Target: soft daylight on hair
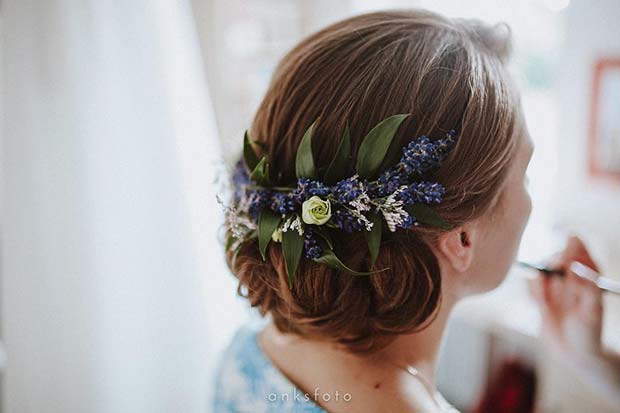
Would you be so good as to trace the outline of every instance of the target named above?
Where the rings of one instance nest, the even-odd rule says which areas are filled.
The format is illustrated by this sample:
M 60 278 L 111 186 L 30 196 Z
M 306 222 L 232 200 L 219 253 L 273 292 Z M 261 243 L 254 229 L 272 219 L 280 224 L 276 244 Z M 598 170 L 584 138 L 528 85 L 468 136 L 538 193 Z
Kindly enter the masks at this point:
M 453 128 L 459 136 L 456 146 L 438 169 L 423 178 L 442 183 L 446 189 L 442 202 L 432 208 L 447 221 L 457 226 L 476 218 L 491 208 L 500 191 L 516 148 L 515 126 L 517 114 L 516 98 L 504 65 L 510 50 L 510 37 L 506 25 L 489 26 L 477 21 L 445 18 L 430 12 L 414 10 L 367 13 L 337 22 L 304 39 L 280 61 L 250 129 L 251 138 L 264 143 L 271 166 L 271 180 L 276 185 L 292 185 L 296 182 L 295 155 L 304 131 L 319 117 L 311 145 L 318 168 L 325 168 L 336 152 L 347 121 L 350 125 L 351 147 L 354 160 L 362 139 L 375 124 L 393 114 L 410 113 L 393 139 L 400 148 L 422 134 L 437 139 Z M 354 276 L 309 260 L 301 260 L 292 290 L 289 285 L 280 244 L 270 243 L 265 262 L 261 258 L 256 240 L 244 243 L 238 253 L 233 271 L 239 281 L 239 292 L 264 314 L 270 313 L 279 330 L 340 343 L 352 352 L 366 352 L 379 349 L 395 335 L 416 331 L 428 324 L 441 302 L 441 273 L 432 245 L 441 229 L 421 226 L 384 234 L 375 267 L 390 269 L 367 276 Z M 352 268 L 366 270 L 370 269 L 370 257 L 363 233 L 337 234 L 335 244 L 339 257 Z M 348 176 L 355 174 L 353 161 Z

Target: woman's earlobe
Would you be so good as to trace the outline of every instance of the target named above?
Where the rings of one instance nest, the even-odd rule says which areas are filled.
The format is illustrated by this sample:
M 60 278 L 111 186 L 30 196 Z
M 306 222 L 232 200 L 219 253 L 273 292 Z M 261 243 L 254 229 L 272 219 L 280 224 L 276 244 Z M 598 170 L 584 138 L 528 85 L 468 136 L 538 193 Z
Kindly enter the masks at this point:
M 441 235 L 438 241 L 438 245 L 439 249 L 444 256 L 449 265 L 453 267 L 456 271 L 461 272 L 467 271 L 470 267 L 473 259 L 473 253 L 472 241 L 474 237 L 473 231 L 460 228 Z

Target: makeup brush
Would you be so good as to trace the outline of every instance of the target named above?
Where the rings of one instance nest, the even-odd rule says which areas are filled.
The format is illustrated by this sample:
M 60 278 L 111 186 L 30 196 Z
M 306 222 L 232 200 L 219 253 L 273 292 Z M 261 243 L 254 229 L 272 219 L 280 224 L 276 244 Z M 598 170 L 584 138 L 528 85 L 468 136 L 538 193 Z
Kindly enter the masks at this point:
M 600 276 L 595 271 L 584 265 L 578 262 L 572 262 L 569 269 L 578 276 L 582 278 L 587 279 L 595 283 L 601 290 L 620 295 L 620 282 L 613 280 L 609 278 Z M 536 270 L 542 273 L 546 276 L 564 276 L 565 272 L 561 269 L 554 269 L 521 261 L 515 262 L 520 266 L 527 268 Z

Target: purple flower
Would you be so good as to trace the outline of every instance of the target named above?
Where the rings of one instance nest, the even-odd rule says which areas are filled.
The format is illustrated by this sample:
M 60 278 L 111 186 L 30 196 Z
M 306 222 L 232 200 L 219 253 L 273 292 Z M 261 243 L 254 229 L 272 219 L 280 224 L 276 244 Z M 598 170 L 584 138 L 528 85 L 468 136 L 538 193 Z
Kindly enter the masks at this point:
M 410 205 L 417 202 L 418 203 L 430 204 L 435 203 L 440 203 L 446 189 L 440 184 L 436 182 L 429 182 L 423 181 L 421 182 L 416 182 L 409 184 L 407 188 L 399 194 L 400 198 L 405 204 Z
M 234 190 L 233 199 L 235 203 L 238 202 L 242 195 L 245 188 L 250 182 L 249 176 L 242 158 L 241 157 L 236 164 L 231 177 L 232 183 Z
M 317 196 L 324 197 L 330 193 L 330 187 L 329 187 L 318 181 L 308 179 L 308 178 L 303 177 L 298 179 L 297 186 L 292 193 L 292 198 L 296 203 L 300 204 L 304 201 L 312 196 Z
M 251 199 L 249 206 L 249 212 L 256 221 L 257 221 L 260 210 L 266 207 L 269 207 L 272 201 L 272 195 L 271 191 L 262 189 L 261 190 L 255 189 L 247 189 L 246 192 L 247 196 Z
M 403 218 L 403 222 L 402 223 L 397 225 L 397 227 L 406 229 L 410 227 L 415 223 L 416 219 L 410 215 L 408 214 Z
M 349 233 L 356 231 L 360 231 L 365 229 L 365 223 L 361 220 L 353 215 L 345 208 L 338 208 L 333 211 L 331 220 L 341 229 Z
M 338 202 L 345 204 L 355 199 L 361 195 L 364 191 L 363 186 L 363 182 L 361 182 L 358 176 L 354 174 L 354 176 L 342 180 L 337 182 L 334 187 L 332 191 Z
M 315 259 L 320 257 L 322 253 L 322 250 L 318 243 L 312 230 L 307 226 L 304 235 L 304 249 L 306 258 L 311 259 Z
M 404 148 L 402 157 L 397 165 L 405 174 L 410 175 L 413 173 L 422 174 L 431 169 L 438 167 L 441 162 L 447 155 L 454 143 L 456 137 L 456 133 L 453 129 L 442 138 L 432 141 L 426 136 L 422 136 L 412 141 Z
M 294 212 L 296 208 L 293 197 L 290 194 L 286 193 L 275 192 L 271 197 L 271 201 L 269 206 L 271 210 L 277 213 L 281 214 L 285 214 L 289 212 Z
M 407 176 L 399 170 L 401 169 L 395 166 L 380 174 L 376 182 L 369 185 L 369 196 L 374 197 L 384 197 L 396 191 L 401 186 L 407 184 Z

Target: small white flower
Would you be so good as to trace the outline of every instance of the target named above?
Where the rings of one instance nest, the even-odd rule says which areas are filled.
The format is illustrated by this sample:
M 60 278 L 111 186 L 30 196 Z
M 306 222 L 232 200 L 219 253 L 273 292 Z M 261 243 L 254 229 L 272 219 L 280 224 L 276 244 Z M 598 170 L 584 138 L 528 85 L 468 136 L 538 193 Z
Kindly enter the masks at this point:
M 388 228 L 391 232 L 396 232 L 397 226 L 402 224 L 409 214 L 403 209 L 403 200 L 396 200 L 396 196 L 406 189 L 408 187 L 404 185 L 400 187 L 393 193 L 386 198 L 382 205 L 378 206 L 386 221 Z
M 323 225 L 331 218 L 331 205 L 329 200 L 323 200 L 318 196 L 315 195 L 302 203 L 302 219 L 307 224 Z
M 365 211 L 369 211 L 371 208 L 370 203 L 370 199 L 366 193 L 364 193 L 355 199 L 349 202 L 349 205 L 353 207 L 356 211 L 360 213 Z
M 292 216 L 287 219 L 287 220 L 283 225 L 281 229 L 282 232 L 286 232 L 290 229 L 291 230 L 297 230 L 297 231 L 300 236 L 304 234 L 303 226 L 301 223 L 301 219 L 300 221 L 299 216 Z
M 217 202 L 221 204 L 225 213 L 225 225 L 232 235 L 239 242 L 245 239 L 247 235 L 257 228 L 256 223 L 252 221 L 245 211 L 239 209 L 238 207 L 225 205 L 219 196 L 216 196 Z
M 276 228 L 272 234 L 272 236 L 271 237 L 274 242 L 278 242 L 278 243 L 282 242 L 282 229 L 280 228 Z
M 384 217 L 386 221 L 388 227 L 391 232 L 395 232 L 398 225 L 402 224 L 407 215 L 405 211 L 401 209 L 399 210 L 397 209 L 391 212 L 382 211 Z

